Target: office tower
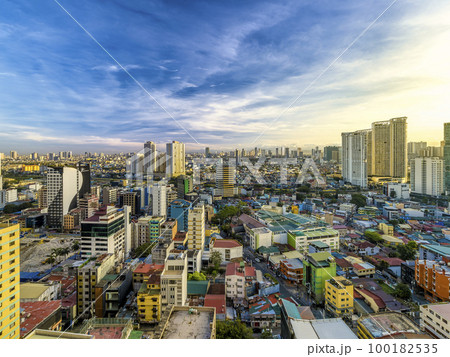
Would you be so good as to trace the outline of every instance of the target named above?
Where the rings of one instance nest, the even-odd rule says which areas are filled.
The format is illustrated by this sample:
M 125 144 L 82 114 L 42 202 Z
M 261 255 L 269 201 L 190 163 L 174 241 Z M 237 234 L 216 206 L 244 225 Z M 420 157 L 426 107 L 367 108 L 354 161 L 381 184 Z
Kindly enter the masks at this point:
M 144 174 L 150 176 L 152 176 L 156 169 L 156 162 L 157 154 L 156 147 L 155 143 L 151 142 L 152 141 L 147 141 L 144 145 L 144 159 L 143 166 Z
M 420 156 L 420 150 L 425 149 L 427 146 L 427 142 L 410 142 L 406 145 L 408 146 L 408 151 L 407 158 L 408 156 L 408 161 L 417 157 Z
M 285 158 L 289 158 L 290 156 L 290 152 L 289 148 L 285 148 Z
M 275 157 L 279 157 L 279 148 L 277 147 L 275 151 Z
M 82 199 L 81 197 L 79 201 L 80 215 L 80 220 L 84 220 L 93 216 L 95 212 L 99 209 L 99 201 L 98 197 L 89 193 L 86 193 Z
M 81 222 L 81 255 L 83 259 L 97 256 L 103 254 L 113 254 L 115 258 L 116 262 L 122 262 L 125 256 L 125 237 L 126 231 L 125 222 L 126 224 L 125 210 L 116 208 L 111 206 L 103 206 L 90 217 Z
M 188 232 L 188 217 L 190 206 L 191 208 L 191 203 L 185 200 L 178 199 L 171 202 L 168 208 L 168 213 L 166 217 L 176 219 L 177 221 L 178 230 Z
M 31 154 L 31 159 L 33 160 L 37 160 L 39 156 L 38 153 L 35 152 Z
M 236 194 L 235 183 L 235 177 L 236 167 L 228 162 L 224 162 L 222 159 L 218 161 L 216 169 L 216 194 L 225 197 L 232 197 Z
M 419 157 L 411 160 L 411 191 L 417 193 L 435 196 L 441 195 L 444 191 L 444 160 L 437 157 Z
M 20 224 L 14 224 L 13 225 L 0 223 L 0 247 L 2 248 L 0 252 L 0 339 L 19 339 L 20 337 L 20 246 Z
M 299 146 L 297 149 L 297 157 L 299 158 L 303 158 L 303 153 L 301 148 Z
M 151 214 L 154 216 L 166 217 L 167 208 L 167 204 L 166 200 L 167 196 L 167 187 L 165 182 L 160 183 L 156 183 L 150 187 L 149 194 L 149 206 L 151 210 Z
M 188 249 L 203 250 L 205 238 L 205 210 L 203 204 L 199 204 L 189 210 L 188 219 Z
M 117 203 L 118 199 L 118 191 L 116 188 L 108 187 L 104 187 L 102 191 L 102 201 L 103 205 L 113 205 Z
M 444 123 L 444 168 L 445 190 L 446 192 L 450 191 L 450 123 Z
M 325 161 L 334 161 L 338 162 L 339 154 L 340 147 L 336 146 L 325 146 L 323 152 L 323 157 Z
M 207 147 L 205 149 L 205 157 L 208 158 L 210 157 L 210 149 L 211 148 Z
M 419 150 L 419 157 L 437 157 L 442 158 L 443 156 L 441 153 L 441 148 L 439 145 L 438 147 L 432 146 L 428 146 L 424 148 Z
M 381 177 L 390 177 L 400 179 L 405 182 L 407 175 L 407 117 L 400 117 L 385 121 L 381 121 L 372 123 L 371 152 L 371 164 L 370 175 Z
M 77 164 L 76 167 L 62 167 L 48 168 L 46 176 L 48 215 L 48 223 L 50 227 L 60 229 L 63 227 L 63 217 L 71 210 L 79 207 L 79 201 L 85 194 L 90 192 L 90 169 L 89 164 Z
M 359 131 L 342 133 L 342 174 L 344 181 L 350 182 L 351 184 L 360 186 L 363 188 L 367 188 L 367 143 L 370 137 L 371 130 L 361 130 Z
M 15 160 L 18 159 L 18 153 L 15 151 L 10 151 L 10 158 Z
M 119 200 L 119 205 L 120 207 L 127 206 L 131 207 L 131 212 L 132 216 L 140 214 L 141 210 L 141 192 L 139 191 L 133 191 L 131 192 L 125 192 L 120 195 Z
M 242 149 L 241 152 L 241 157 L 245 157 L 246 155 L 245 149 Z
M 93 259 L 88 261 L 77 269 L 77 291 L 78 295 L 77 304 L 77 315 L 83 317 L 93 316 L 95 307 L 95 287 L 100 280 L 108 273 L 109 273 L 114 266 L 116 261 L 113 254 L 103 254 Z
M 166 172 L 169 177 L 176 177 L 180 175 L 185 175 L 185 144 L 175 141 L 171 143 L 166 144 L 166 152 L 167 156 L 166 165 Z
M 240 161 L 241 156 L 240 152 L 237 148 L 235 151 L 235 161 L 237 167 L 238 165 L 239 167 L 240 163 L 241 159 Z
M 178 198 L 183 199 L 184 199 L 186 194 L 193 191 L 193 180 L 192 176 L 182 175 L 181 175 L 177 177 L 177 192 Z

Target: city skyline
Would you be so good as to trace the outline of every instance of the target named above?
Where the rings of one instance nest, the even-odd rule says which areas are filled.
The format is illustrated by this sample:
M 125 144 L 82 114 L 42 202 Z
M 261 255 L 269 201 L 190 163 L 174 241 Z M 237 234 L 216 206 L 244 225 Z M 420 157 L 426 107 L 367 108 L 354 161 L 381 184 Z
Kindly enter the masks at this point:
M 0 40 L 4 46 L 0 68 L 0 89 L 4 99 L 0 109 L 2 128 L 0 135 L 0 152 L 52 152 L 68 148 L 75 152 L 131 152 L 139 150 L 145 141 L 152 140 L 158 145 L 175 140 L 186 143 L 186 151 L 223 148 L 291 146 L 309 147 L 340 144 L 340 133 L 367 127 L 373 122 L 400 116 L 409 117 L 408 141 L 427 141 L 435 145 L 442 139 L 442 125 L 446 121 L 449 68 L 445 65 L 450 57 L 445 46 L 450 36 L 446 15 L 450 13 L 450 6 L 437 2 L 370 1 L 363 4 L 353 1 L 338 2 L 285 2 L 278 4 L 259 2 L 223 4 L 219 2 L 184 5 L 180 2 L 164 3 L 78 2 L 76 7 L 64 1 L 34 4 L 19 1 L 6 3 L 0 18 Z M 117 62 L 112 59 L 73 19 L 77 21 Z M 125 71 L 142 84 L 142 89 Z M 423 122 L 427 122 L 427 132 L 423 131 Z

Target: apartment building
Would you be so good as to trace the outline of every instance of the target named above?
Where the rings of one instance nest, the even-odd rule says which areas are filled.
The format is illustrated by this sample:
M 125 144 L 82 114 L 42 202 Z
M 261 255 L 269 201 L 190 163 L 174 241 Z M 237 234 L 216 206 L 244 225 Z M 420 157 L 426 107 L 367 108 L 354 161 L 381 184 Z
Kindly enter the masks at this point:
M 353 314 L 353 285 L 351 281 L 346 279 L 341 276 L 337 276 L 331 279 L 330 279 L 325 282 L 325 308 L 330 312 L 336 317 L 340 317 L 345 315 L 350 316 Z
M 164 308 L 170 305 L 184 306 L 186 304 L 187 296 L 187 253 L 183 251 L 172 250 L 168 255 L 165 262 L 165 268 L 161 276 L 161 303 Z

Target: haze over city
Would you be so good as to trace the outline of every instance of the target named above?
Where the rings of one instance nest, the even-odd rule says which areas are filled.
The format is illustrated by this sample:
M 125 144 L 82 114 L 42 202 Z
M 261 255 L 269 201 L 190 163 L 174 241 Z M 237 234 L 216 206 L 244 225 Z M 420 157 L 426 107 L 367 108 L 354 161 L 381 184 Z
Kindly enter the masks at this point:
M 44 2 L 4 1 L 0 15 L 0 88 L 3 98 L 0 108 L 0 151 L 16 150 L 20 152 L 72 150 L 76 152 L 94 151 L 113 152 L 139 150 L 147 139 L 161 146 L 172 140 L 185 141 L 187 150 L 215 149 L 260 146 L 293 145 L 305 147 L 340 143 L 340 133 L 368 127 L 372 122 L 400 116 L 408 116 L 408 141 L 424 140 L 436 145 L 442 138 L 442 123 L 447 120 L 450 69 L 448 47 L 450 32 L 448 21 L 450 6 L 439 1 L 339 1 L 227 2 L 215 1 L 187 3 L 180 1 L 161 2 L 76 1 L 48 1 Z M 138 85 L 125 70 L 143 86 Z

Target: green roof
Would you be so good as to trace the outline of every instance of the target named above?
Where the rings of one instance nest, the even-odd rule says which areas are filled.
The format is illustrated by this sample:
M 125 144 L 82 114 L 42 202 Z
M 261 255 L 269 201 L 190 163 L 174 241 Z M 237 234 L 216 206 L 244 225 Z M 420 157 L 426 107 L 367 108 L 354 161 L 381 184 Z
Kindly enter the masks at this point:
M 119 275 L 117 274 L 109 274 L 105 275 L 102 279 L 102 280 L 109 281 L 113 281 L 117 279 Z
M 312 242 L 311 245 L 316 246 L 318 248 L 329 248 L 329 245 L 323 242 L 319 241 L 315 242 Z
M 299 311 L 296 305 L 288 300 L 282 298 L 283 305 L 289 318 L 300 319 L 301 319 L 301 316 Z
M 268 247 L 262 246 L 258 248 L 258 252 L 262 254 L 280 253 L 280 251 L 278 247 L 272 246 Z
M 209 284 L 209 280 L 202 281 L 188 280 L 187 283 L 187 294 L 190 295 L 206 295 L 208 290 Z
M 141 339 L 141 338 L 144 333 L 145 332 L 141 331 L 134 330 L 132 331 L 131 332 L 128 338 L 129 339 Z

